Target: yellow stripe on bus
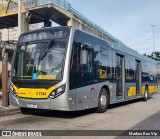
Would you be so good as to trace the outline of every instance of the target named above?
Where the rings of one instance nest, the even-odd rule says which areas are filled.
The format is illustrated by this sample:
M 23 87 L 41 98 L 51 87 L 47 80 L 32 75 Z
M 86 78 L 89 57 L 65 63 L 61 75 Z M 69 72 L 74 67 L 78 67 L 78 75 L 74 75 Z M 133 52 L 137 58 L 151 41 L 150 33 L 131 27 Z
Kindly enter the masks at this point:
M 128 94 L 129 97 L 137 95 L 136 94 L 136 87 L 129 87 Z
M 56 89 L 56 87 L 54 86 L 48 89 L 49 90 L 42 88 L 18 88 L 15 86 L 13 86 L 14 89 L 18 96 L 24 98 L 28 98 L 41 99 L 45 99 L 49 97 L 50 93 Z
M 136 94 L 136 87 L 132 87 L 134 86 L 130 87 L 129 86 L 128 95 L 129 97 L 137 95 Z M 148 86 L 148 93 L 153 93 L 157 92 L 157 86 Z M 142 95 L 144 95 L 145 91 L 145 86 L 142 86 Z
M 157 92 L 157 86 L 150 86 L 149 85 L 148 90 L 149 93 L 153 93 Z
M 32 78 L 32 76 L 19 76 L 22 78 Z
M 38 79 L 49 80 L 56 80 L 56 75 L 38 75 Z
M 145 92 L 145 86 L 142 86 L 142 96 Z

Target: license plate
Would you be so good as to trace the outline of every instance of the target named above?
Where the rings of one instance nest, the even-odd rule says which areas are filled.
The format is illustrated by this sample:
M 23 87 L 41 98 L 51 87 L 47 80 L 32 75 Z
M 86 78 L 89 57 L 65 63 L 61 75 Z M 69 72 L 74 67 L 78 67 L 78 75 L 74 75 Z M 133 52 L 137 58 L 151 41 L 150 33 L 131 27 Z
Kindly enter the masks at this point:
M 26 105 L 30 108 L 37 108 L 37 104 L 33 104 L 29 103 Z

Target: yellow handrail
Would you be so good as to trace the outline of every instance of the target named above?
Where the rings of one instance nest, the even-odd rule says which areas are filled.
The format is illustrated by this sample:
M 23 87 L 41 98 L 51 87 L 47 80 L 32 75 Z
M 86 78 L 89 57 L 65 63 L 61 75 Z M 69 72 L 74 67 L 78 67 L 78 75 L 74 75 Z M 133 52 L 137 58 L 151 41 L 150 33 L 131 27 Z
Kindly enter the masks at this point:
M 11 2 L 11 0 L 8 0 L 7 5 L 5 9 L 4 13 L 8 13 L 7 12 L 9 8 L 9 6 Z
M 1 4 L 0 6 L 0 10 L 1 14 L 0 12 L 0 17 L 2 17 L 10 15 L 18 14 L 18 9 L 17 9 L 14 11 L 8 11 L 9 9 L 9 7 L 12 1 L 10 0 L 8 0 L 7 5 L 4 9 Z M 25 4 L 21 3 L 21 11 L 22 13 L 26 13 L 27 11 L 27 10 L 24 5 Z

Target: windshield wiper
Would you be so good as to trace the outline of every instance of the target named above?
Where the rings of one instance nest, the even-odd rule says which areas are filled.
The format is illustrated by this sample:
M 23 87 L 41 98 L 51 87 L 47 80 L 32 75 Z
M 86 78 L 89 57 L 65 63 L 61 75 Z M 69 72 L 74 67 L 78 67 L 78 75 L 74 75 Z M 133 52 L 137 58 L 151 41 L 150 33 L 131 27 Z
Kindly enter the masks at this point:
M 42 49 L 42 51 L 39 56 L 39 61 L 44 59 L 48 52 L 48 50 L 49 50 L 51 45 L 54 41 L 54 39 L 53 39 L 47 43 L 44 49 Z M 44 50 L 44 51 L 43 52 L 43 50 Z

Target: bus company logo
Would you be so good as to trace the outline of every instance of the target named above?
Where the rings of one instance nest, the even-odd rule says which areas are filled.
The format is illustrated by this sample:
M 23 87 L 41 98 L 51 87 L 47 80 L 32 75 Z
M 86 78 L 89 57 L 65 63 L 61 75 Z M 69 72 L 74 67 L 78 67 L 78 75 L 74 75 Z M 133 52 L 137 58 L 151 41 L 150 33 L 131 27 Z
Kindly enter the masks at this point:
M 11 131 L 2 131 L 2 136 L 12 136 L 12 135 Z
M 26 95 L 26 93 L 22 92 L 17 92 L 18 95 Z

